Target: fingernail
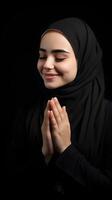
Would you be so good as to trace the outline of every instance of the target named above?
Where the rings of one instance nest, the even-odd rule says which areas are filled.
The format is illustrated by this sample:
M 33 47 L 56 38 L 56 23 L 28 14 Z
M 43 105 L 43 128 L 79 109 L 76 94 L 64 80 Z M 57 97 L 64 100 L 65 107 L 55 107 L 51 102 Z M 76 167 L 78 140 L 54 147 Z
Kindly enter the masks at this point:
M 63 106 L 63 107 L 66 112 L 66 106 Z
M 53 99 L 57 101 L 57 97 L 53 97 L 55 98 Z

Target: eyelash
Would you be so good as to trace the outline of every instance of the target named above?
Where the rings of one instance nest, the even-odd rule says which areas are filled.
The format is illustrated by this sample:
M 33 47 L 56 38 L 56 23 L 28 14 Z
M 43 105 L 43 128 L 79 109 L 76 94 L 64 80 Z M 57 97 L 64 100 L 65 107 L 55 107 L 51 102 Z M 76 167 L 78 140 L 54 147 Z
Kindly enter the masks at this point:
M 60 62 L 64 60 L 66 58 L 55 58 L 56 63 L 57 62 Z M 40 60 L 44 60 L 48 57 L 39 57 Z

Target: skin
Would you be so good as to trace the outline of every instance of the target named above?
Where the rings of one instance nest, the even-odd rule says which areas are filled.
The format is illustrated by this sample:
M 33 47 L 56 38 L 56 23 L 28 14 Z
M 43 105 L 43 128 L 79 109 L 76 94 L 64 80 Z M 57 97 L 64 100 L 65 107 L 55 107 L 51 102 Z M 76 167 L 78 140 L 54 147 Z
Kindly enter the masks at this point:
M 40 74 L 44 82 L 46 88 L 50 89 L 54 89 L 64 85 L 74 80 L 76 76 L 77 72 L 77 61 L 73 50 L 69 42 L 61 33 L 57 32 L 49 31 L 43 36 L 41 40 L 39 54 L 39 58 L 37 63 L 37 67 Z
M 54 89 L 62 86 L 74 80 L 77 74 L 77 61 L 73 50 L 72 47 L 69 42 L 61 33 L 54 31 L 49 31 L 43 36 L 41 40 L 39 53 L 40 55 L 37 63 L 37 67 L 40 74 L 44 82 L 45 86 L 49 89 Z M 61 107 L 60 103 L 56 97 L 52 98 L 53 99 L 48 100 L 44 113 L 44 117 L 41 129 L 42 133 L 43 143 L 42 148 L 42 152 L 47 160 L 49 160 L 55 152 L 62 153 L 70 144 L 71 146 L 71 133 L 70 124 L 67 112 L 66 113 L 66 108 L 65 106 Z

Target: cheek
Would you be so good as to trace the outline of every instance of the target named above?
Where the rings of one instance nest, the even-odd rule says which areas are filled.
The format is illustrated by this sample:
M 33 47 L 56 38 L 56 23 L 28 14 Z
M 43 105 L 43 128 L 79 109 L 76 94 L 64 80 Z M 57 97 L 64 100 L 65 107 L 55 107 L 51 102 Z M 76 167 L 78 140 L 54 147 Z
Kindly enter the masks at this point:
M 37 69 L 40 73 L 42 66 L 42 65 L 38 60 L 37 65 Z
M 55 68 L 57 72 L 58 72 L 63 75 L 67 73 L 68 73 L 69 69 L 68 71 L 69 67 L 68 63 L 64 62 L 66 63 L 63 62 L 63 63 L 56 64 Z
M 73 64 L 72 62 L 70 66 L 70 64 L 67 65 L 64 71 L 64 73 L 66 77 L 67 80 L 72 80 L 70 81 L 74 80 L 77 74 L 77 67 L 76 63 Z
M 74 61 L 73 59 L 70 65 L 69 71 L 71 75 L 72 78 L 75 78 L 77 74 L 77 63 L 76 58 Z
M 77 73 L 77 67 L 75 65 L 71 70 L 70 76 L 71 74 L 71 78 L 73 81 L 76 77 Z

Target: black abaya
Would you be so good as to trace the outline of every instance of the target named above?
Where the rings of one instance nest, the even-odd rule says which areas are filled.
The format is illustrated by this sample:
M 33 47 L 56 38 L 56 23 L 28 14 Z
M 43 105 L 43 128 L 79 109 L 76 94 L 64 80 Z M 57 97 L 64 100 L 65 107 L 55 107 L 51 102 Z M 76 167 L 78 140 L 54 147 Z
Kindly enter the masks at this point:
M 22 188 L 26 184 L 28 188 L 31 183 L 34 188 L 39 184 L 37 191 L 42 191 L 49 195 L 53 196 L 57 199 L 64 197 L 68 194 L 76 195 L 80 191 L 92 191 L 112 188 L 112 103 L 104 99 L 104 93 L 105 89 L 104 84 L 104 80 L 102 66 L 102 52 L 94 34 L 88 25 L 84 22 L 76 18 L 67 18 L 54 23 L 48 27 L 47 31 L 53 30 L 60 31 L 69 41 L 76 55 L 78 62 L 78 73 L 76 79 L 72 82 L 59 88 L 52 90 L 47 89 L 43 86 L 43 93 L 39 102 L 39 103 L 30 110 L 26 109 L 26 112 L 18 114 L 13 131 L 12 144 L 8 149 L 7 163 L 6 165 L 8 169 L 8 177 L 16 177 L 14 180 L 21 182 Z M 71 137 L 72 143 L 62 154 L 55 153 L 51 160 L 47 165 L 41 150 L 42 144 L 41 126 L 43 119 L 43 115 L 47 100 L 55 96 L 57 96 L 61 105 L 66 105 L 71 127 Z

